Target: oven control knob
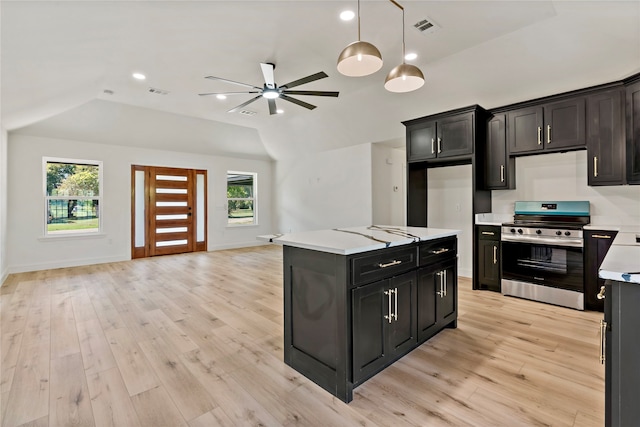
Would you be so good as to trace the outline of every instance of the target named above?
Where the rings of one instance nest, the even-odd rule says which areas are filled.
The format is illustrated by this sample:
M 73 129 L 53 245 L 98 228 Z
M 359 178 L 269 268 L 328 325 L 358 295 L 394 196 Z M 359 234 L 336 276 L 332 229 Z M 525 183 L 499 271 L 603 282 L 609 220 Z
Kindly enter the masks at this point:
M 540 229 L 538 229 L 537 231 L 536 229 L 536 234 L 540 235 L 542 233 Z
M 560 231 L 556 231 L 556 235 L 561 236 L 562 234 L 562 232 Z
M 511 228 L 510 231 L 511 233 L 515 233 L 516 232 L 515 228 Z
M 519 234 L 523 234 L 523 230 L 522 229 L 518 229 L 517 231 Z
M 570 236 L 571 234 L 571 232 L 569 231 L 565 231 L 564 234 L 566 236 Z

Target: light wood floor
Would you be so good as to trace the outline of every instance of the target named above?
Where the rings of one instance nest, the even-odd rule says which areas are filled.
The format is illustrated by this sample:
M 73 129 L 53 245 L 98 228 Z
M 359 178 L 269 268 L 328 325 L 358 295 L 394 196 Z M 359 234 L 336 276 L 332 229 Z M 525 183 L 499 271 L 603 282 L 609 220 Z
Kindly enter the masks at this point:
M 486 291 L 472 291 L 469 280 L 459 279 L 459 329 L 446 330 L 355 390 L 352 403 L 343 404 L 283 363 L 282 264 L 281 247 L 268 247 L 153 258 L 78 268 L 59 269 L 11 276 L 0 290 L 1 314 L 1 372 L 0 387 L 2 426 L 253 426 L 303 425 L 308 426 L 602 426 L 604 417 L 604 370 L 598 361 L 598 313 L 577 311 L 506 297 Z

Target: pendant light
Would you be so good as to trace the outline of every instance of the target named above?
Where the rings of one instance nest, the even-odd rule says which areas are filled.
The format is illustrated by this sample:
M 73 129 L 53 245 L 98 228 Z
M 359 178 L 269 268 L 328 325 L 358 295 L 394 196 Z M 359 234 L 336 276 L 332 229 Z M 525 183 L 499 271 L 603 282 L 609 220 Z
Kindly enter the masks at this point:
M 384 86 L 388 91 L 400 93 L 413 91 L 423 86 L 424 82 L 424 76 L 420 69 L 413 65 L 405 63 L 405 21 L 404 8 L 394 0 L 389 0 L 402 10 L 402 63 L 391 70 L 386 78 Z
M 337 68 L 340 73 L 347 76 L 356 77 L 364 76 L 372 74 L 379 70 L 383 65 L 382 57 L 378 49 L 373 44 L 360 40 L 360 0 L 358 0 L 357 18 L 358 22 L 358 40 L 350 44 L 340 53 L 337 64 Z

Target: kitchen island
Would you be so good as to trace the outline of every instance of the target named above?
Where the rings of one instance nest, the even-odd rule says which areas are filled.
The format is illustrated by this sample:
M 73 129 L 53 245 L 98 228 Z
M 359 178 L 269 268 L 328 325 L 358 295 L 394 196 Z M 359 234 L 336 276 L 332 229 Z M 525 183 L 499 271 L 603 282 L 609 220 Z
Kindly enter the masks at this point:
M 345 402 L 351 401 L 353 389 L 446 327 L 456 328 L 457 314 L 457 236 L 461 231 L 418 227 L 370 226 L 286 234 L 272 237 L 271 241 L 283 245 L 284 291 L 284 361 L 290 366 Z

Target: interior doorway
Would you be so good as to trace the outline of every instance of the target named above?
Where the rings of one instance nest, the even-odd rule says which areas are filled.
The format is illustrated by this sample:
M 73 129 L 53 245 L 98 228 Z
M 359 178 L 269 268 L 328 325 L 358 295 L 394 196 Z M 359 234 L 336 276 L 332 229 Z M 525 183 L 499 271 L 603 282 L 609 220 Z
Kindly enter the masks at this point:
M 132 258 L 138 258 L 207 250 L 207 187 L 207 170 L 186 169 L 163 167 L 132 165 L 131 179 L 132 191 L 132 205 L 131 209 L 132 221 Z

